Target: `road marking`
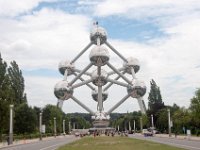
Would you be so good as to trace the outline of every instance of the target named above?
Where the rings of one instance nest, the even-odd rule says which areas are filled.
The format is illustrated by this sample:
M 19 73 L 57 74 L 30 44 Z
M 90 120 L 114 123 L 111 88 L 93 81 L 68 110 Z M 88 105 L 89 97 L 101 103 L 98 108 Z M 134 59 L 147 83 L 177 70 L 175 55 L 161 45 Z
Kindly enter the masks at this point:
M 146 140 L 151 141 L 158 143 L 170 145 L 175 146 L 179 146 L 180 148 L 180 146 L 184 148 L 192 148 L 198 150 L 200 150 L 200 148 L 199 147 L 195 147 L 186 145 L 173 143 L 161 141 L 159 141 L 152 139 L 144 139 L 140 137 L 139 138 L 135 137 L 136 139 Z M 134 136 L 132 136 L 133 137 L 134 139 Z
M 38 150 L 45 150 L 52 147 L 54 147 L 59 145 L 61 145 L 65 143 L 68 144 L 69 142 L 72 142 L 73 141 L 73 139 L 69 141 L 67 141 L 68 143 L 66 143 L 66 141 L 61 143 L 56 144 Z

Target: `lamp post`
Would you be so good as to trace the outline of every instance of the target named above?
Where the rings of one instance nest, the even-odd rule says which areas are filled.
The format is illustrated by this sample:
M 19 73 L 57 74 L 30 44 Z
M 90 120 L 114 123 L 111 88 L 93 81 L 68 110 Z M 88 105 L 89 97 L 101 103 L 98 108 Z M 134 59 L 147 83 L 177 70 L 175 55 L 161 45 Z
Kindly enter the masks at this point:
M 69 120 L 69 126 L 68 124 L 69 128 L 69 135 L 71 131 L 71 122 Z
M 56 117 L 54 117 L 54 136 L 56 139 Z
M 63 120 L 63 134 L 65 137 L 66 132 L 65 134 L 65 120 Z
M 171 137 L 171 122 L 170 113 L 170 109 L 169 108 L 167 109 L 168 113 L 168 127 L 169 137 Z
M 14 105 L 10 105 L 10 120 L 9 133 L 9 138 L 8 145 L 13 144 L 13 109 Z
M 153 130 L 154 126 L 153 114 L 151 114 L 151 118 L 152 128 Z
M 40 112 L 39 117 L 39 124 L 40 136 L 40 140 L 42 140 L 42 112 Z
M 142 117 L 140 117 L 140 126 L 141 134 L 143 129 Z

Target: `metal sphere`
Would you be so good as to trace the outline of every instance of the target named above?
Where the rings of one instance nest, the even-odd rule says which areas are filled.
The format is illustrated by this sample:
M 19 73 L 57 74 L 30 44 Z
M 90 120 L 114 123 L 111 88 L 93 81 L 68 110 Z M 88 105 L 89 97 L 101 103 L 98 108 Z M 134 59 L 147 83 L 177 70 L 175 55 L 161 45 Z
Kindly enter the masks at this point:
M 139 98 L 144 96 L 146 92 L 146 86 L 144 82 L 136 79 L 132 81 L 132 85 L 129 85 L 131 86 L 127 88 L 128 95 L 129 94 L 131 94 L 131 97 L 135 98 Z
M 108 63 L 109 59 L 109 52 L 105 47 L 101 46 L 95 46 L 91 51 L 89 57 L 90 57 L 90 61 L 94 63 L 95 66 L 102 66 L 106 64 L 107 61 Z
M 139 71 L 140 67 L 140 65 L 138 59 L 132 57 L 128 57 L 130 58 L 127 58 L 127 62 L 125 62 L 123 66 L 124 66 L 126 71 L 128 74 L 132 74 L 131 69 L 132 68 L 134 68 L 135 73 L 137 73 Z
M 92 90 L 92 98 L 96 101 L 98 101 L 98 92 L 94 90 L 93 92 Z M 106 92 L 102 92 L 102 99 L 104 102 L 107 98 L 108 97 L 108 93 Z
M 72 96 L 73 92 L 72 88 L 69 86 L 68 82 L 63 80 L 64 81 L 60 81 L 55 85 L 54 89 L 54 93 L 57 98 L 61 100 L 66 100 L 70 98 Z
M 107 83 L 107 79 L 108 75 L 106 71 L 102 69 L 101 68 L 101 73 L 99 76 L 97 70 L 93 71 L 91 78 L 94 80 L 92 81 L 94 85 L 98 86 L 102 86 L 106 84 Z
M 64 75 L 65 73 L 66 68 L 67 70 L 67 74 L 68 76 L 72 74 L 73 74 L 75 66 L 73 65 L 75 64 L 71 64 L 70 61 L 66 60 L 64 61 L 62 61 L 60 62 L 58 67 L 61 74 Z
M 90 34 L 90 38 L 91 42 L 94 42 L 92 43 L 97 44 L 97 38 L 101 39 L 100 40 L 100 44 L 102 44 L 106 42 L 107 38 L 107 34 L 105 29 L 101 27 L 97 27 L 99 26 L 95 27 L 94 27 Z

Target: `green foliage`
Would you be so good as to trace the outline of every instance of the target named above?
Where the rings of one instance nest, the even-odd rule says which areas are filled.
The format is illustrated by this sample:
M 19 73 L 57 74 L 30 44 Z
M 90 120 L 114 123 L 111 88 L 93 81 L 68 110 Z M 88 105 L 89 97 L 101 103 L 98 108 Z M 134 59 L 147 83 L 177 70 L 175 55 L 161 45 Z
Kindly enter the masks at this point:
M 15 110 L 14 125 L 14 132 L 19 134 L 20 132 L 21 134 L 28 133 L 32 133 L 36 132 L 36 128 L 37 124 L 36 125 L 37 116 L 34 110 L 25 103 L 24 104 L 20 104 Z
M 47 125 L 46 126 L 46 132 L 49 133 L 53 133 L 54 131 L 54 116 L 56 119 L 56 123 L 57 133 L 61 133 L 62 131 L 62 125 L 63 113 L 61 109 L 56 106 L 48 104 L 48 105 L 45 106 L 43 110 L 43 124 Z
M 12 63 L 11 61 L 11 65 L 8 69 L 8 74 L 10 82 L 11 90 L 12 90 L 12 94 L 14 99 L 13 100 L 14 104 L 21 104 L 25 102 L 27 102 L 26 95 L 24 92 L 25 87 L 24 84 L 24 79 L 22 75 L 22 71 L 19 68 L 16 62 L 14 60 Z
M 192 114 L 192 118 L 194 125 L 196 128 L 200 129 L 200 89 L 197 89 L 196 93 L 195 91 L 195 96 L 191 99 L 190 110 Z

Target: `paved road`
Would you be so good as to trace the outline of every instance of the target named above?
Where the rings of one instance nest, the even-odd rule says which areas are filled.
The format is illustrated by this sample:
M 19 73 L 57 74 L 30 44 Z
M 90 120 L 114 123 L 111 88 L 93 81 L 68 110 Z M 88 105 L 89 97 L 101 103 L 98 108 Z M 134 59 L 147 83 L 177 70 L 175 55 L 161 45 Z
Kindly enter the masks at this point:
M 173 146 L 182 148 L 190 150 L 200 150 L 200 141 L 192 141 L 185 139 L 179 139 L 169 138 L 153 137 L 145 137 L 140 135 L 136 135 L 130 134 L 129 137 L 139 139 L 151 141 L 164 144 Z
M 61 137 L 55 138 L 48 140 L 38 141 L 26 144 L 14 145 L 9 146 L 4 148 L 0 148 L 0 150 L 54 150 L 59 147 L 66 144 L 74 141 L 80 139 L 73 136 L 64 136 L 66 137 Z

